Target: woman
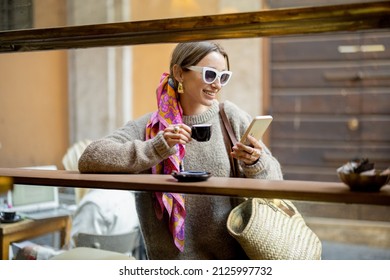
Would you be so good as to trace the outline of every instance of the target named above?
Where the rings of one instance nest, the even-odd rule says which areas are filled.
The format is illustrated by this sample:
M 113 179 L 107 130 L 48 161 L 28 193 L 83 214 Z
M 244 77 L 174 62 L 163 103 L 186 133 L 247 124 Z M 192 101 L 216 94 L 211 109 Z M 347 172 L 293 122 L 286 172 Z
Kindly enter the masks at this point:
M 182 166 L 188 170 L 205 170 L 211 172 L 213 176 L 230 176 L 229 158 L 224 143 L 220 122 L 217 95 L 230 79 L 232 74 L 229 70 L 228 57 L 226 53 L 218 44 L 211 42 L 178 43 L 172 54 L 169 74 L 163 74 L 157 92 L 158 110 L 128 123 L 110 135 L 89 145 L 79 160 L 79 171 L 86 173 L 96 172 L 147 173 L 162 173 L 169 174 Z M 138 193 L 136 197 L 137 210 L 147 249 L 149 259 L 248 259 L 239 244 L 228 234 L 226 227 L 227 217 L 233 206 L 229 197 L 176 194 L 166 193 Z M 232 155 L 239 160 L 241 177 L 278 180 L 282 178 L 280 165 L 263 143 L 251 137 L 251 147 L 237 143 L 233 148 Z M 240 139 L 251 121 L 251 116 L 230 102 L 225 102 L 225 109 L 237 138 Z M 191 126 L 204 123 L 212 124 L 212 136 L 209 142 L 199 142 L 191 139 Z

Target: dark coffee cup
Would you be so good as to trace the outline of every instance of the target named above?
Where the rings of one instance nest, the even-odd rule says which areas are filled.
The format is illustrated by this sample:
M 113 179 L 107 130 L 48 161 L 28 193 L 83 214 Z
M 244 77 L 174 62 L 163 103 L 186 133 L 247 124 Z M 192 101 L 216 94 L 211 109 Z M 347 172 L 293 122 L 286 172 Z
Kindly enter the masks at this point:
M 202 142 L 209 141 L 211 137 L 211 124 L 196 124 L 198 125 L 193 125 L 191 128 L 192 138 L 200 142 Z
M 3 210 L 0 214 L 2 219 L 4 220 L 11 221 L 15 219 L 16 213 L 15 211 L 11 210 Z

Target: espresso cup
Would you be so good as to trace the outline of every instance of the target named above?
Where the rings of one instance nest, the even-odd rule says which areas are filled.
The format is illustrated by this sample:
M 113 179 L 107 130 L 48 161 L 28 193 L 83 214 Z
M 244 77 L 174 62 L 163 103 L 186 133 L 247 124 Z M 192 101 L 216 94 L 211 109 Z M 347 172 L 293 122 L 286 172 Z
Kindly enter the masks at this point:
M 211 137 L 211 129 L 212 125 L 210 124 L 199 124 L 191 126 L 191 130 L 192 138 L 200 142 L 202 142 L 209 141 Z
M 11 221 L 15 219 L 16 213 L 15 211 L 11 210 L 2 210 L 0 214 L 3 220 Z

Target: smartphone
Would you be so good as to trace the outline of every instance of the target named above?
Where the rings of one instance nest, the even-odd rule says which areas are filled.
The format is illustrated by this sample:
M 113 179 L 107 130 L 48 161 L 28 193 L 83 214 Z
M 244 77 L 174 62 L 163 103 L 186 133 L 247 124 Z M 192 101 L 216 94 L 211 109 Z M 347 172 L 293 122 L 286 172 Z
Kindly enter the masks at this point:
M 249 140 L 247 140 L 247 136 L 250 135 L 257 139 L 258 140 L 260 140 L 268 127 L 273 119 L 273 117 L 269 115 L 265 115 L 263 116 L 257 116 L 254 118 L 244 134 L 241 139 L 240 142 L 246 145 L 249 145 Z

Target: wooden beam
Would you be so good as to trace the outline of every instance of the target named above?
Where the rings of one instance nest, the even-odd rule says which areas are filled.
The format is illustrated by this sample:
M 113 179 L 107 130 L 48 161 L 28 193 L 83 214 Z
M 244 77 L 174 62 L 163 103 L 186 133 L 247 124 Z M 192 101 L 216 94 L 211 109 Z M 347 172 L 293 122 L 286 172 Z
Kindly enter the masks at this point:
M 297 8 L 266 10 L 254 12 L 213 15 L 132 22 L 126 22 L 51 28 L 9 31 L 0 32 L 0 53 L 80 48 L 116 46 L 144 44 L 171 43 L 202 40 L 244 38 L 287 35 L 332 32 L 365 30 L 390 28 L 390 1 L 380 2 Z
M 385 186 L 378 192 L 352 192 L 347 186 L 342 183 L 283 180 L 265 180 L 245 178 L 215 177 L 211 177 L 207 181 L 199 182 L 179 182 L 170 175 L 134 174 L 82 174 L 73 171 L 53 170 L 22 169 L 14 168 L 0 168 L 0 176 L 12 177 L 15 184 L 21 184 L 88 188 L 116 189 L 123 190 L 168 192 L 210 195 L 214 195 L 246 197 L 279 198 L 308 201 L 317 201 L 343 203 L 348 203 L 382 205 L 390 205 L 390 185 Z

